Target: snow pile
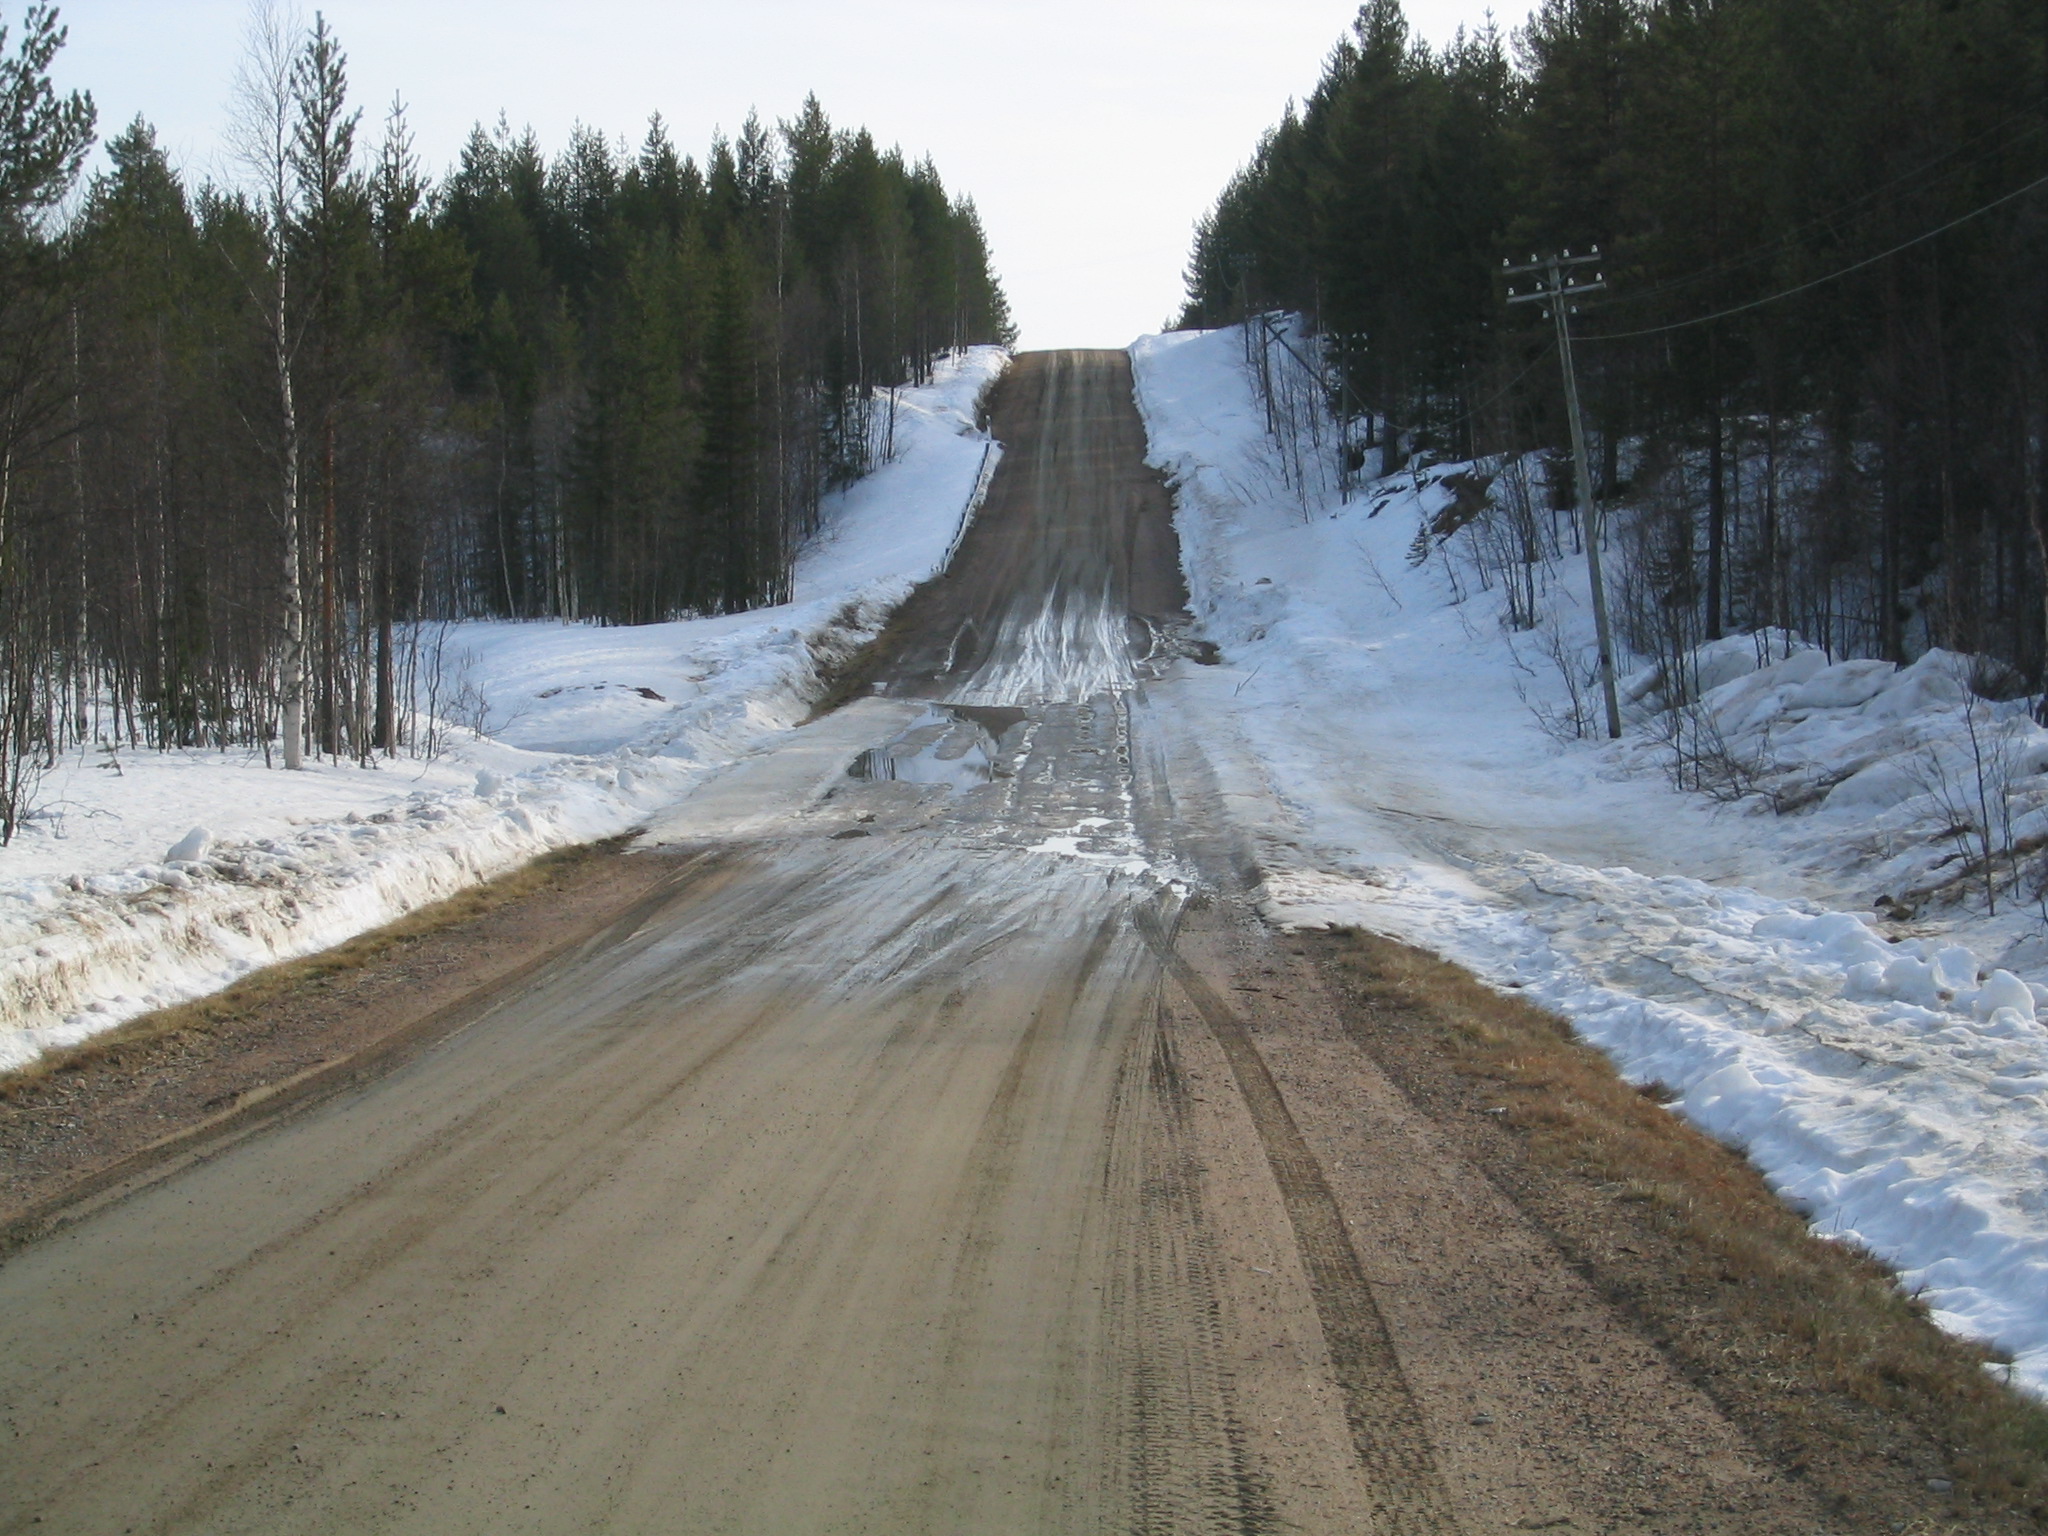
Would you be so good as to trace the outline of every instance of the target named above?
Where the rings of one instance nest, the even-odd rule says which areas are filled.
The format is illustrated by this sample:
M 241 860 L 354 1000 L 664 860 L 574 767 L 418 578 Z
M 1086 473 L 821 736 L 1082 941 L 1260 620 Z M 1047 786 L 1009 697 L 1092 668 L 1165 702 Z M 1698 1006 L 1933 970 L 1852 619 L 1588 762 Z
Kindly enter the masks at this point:
M 1132 349 L 1155 462 L 1173 481 L 1194 609 L 1226 662 L 1173 683 L 1205 718 L 1221 787 L 1262 864 L 1266 913 L 1281 924 L 1357 924 L 1431 948 L 1569 1018 L 1634 1080 L 1666 1083 L 1689 1119 L 1746 1151 L 1822 1233 L 1861 1242 L 1897 1266 L 1945 1326 L 2012 1351 L 2015 1381 L 2048 1394 L 2048 1033 L 2037 1020 L 2048 947 L 2039 910 L 2002 899 L 1996 915 L 1954 896 L 1970 850 L 1950 830 L 1968 805 L 2008 848 L 2048 830 L 2048 740 L 2016 706 L 1971 699 L 1964 660 L 1937 652 L 1910 667 L 1831 659 L 1785 635 L 1734 638 L 1687 658 L 1682 679 L 1646 667 L 1628 680 L 1628 741 L 1561 741 L 1543 726 L 1574 707 L 1566 674 L 1591 639 L 1582 565 L 1569 561 L 1535 571 L 1519 594 L 1488 578 L 1464 544 L 1485 531 L 1455 515 L 1485 466 L 1429 465 L 1370 483 L 1347 504 L 1269 442 L 1235 332 L 1146 337 Z M 1721 799 L 1673 788 L 1677 748 L 1714 775 Z M 1544 622 L 1517 634 L 1503 621 L 1534 592 Z M 1886 921 L 1861 915 L 1881 894 Z
M 1791 636 L 1775 632 L 1711 642 L 1687 658 L 1679 680 L 1650 666 L 1622 686 L 1659 749 L 1640 742 L 1624 760 L 1689 757 L 1697 777 L 1722 796 L 1750 800 L 1753 813 L 1796 814 L 1785 835 L 1803 862 L 1862 899 L 1908 913 L 1974 893 L 1989 907 L 2002 899 L 2025 908 L 2039 877 L 2016 866 L 2048 837 L 2048 734 L 2033 721 L 2027 700 L 1994 701 L 1975 696 L 1972 658 L 1934 649 L 1906 667 L 1867 658 L 1837 661 Z M 1988 893 L 1982 882 L 1987 862 L 1995 877 Z
M 0 1070 L 149 1010 L 218 989 L 252 968 L 326 947 L 556 848 L 622 833 L 683 796 L 708 773 L 802 721 L 827 668 L 871 638 L 912 588 L 940 567 L 985 488 L 997 449 L 975 426 L 976 401 L 1007 360 L 999 349 L 977 348 L 940 366 L 931 386 L 899 393 L 895 459 L 830 501 L 824 534 L 800 559 L 792 603 L 751 613 L 633 628 L 501 623 L 456 624 L 426 643 L 438 651 L 442 753 L 371 768 L 321 763 L 299 774 L 267 771 L 259 754 L 82 752 L 44 780 L 45 810 L 0 855 Z

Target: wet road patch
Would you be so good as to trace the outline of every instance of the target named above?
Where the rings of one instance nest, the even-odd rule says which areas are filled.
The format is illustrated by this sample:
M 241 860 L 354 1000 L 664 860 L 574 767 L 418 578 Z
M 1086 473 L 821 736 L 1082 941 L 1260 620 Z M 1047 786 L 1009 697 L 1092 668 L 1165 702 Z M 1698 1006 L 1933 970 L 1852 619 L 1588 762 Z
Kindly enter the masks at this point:
M 1025 710 L 990 707 L 932 705 L 889 741 L 861 752 L 846 769 L 849 777 L 862 782 L 895 782 L 970 789 L 1008 775 L 1004 762 L 1003 738 L 1026 718 Z

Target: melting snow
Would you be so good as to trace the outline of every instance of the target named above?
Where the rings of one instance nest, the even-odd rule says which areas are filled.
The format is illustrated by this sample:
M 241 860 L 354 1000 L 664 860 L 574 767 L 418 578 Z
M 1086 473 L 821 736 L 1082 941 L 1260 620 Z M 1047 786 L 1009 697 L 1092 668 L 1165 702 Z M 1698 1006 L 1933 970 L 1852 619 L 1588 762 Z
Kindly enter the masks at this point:
M 1301 486 L 1270 445 L 1234 331 L 1146 337 L 1132 348 L 1155 463 L 1171 476 L 1194 607 L 1225 664 L 1188 670 L 1172 684 L 1205 717 L 1225 797 L 1257 843 L 1268 916 L 1283 924 L 1357 924 L 1429 947 L 1569 1018 L 1636 1082 L 1662 1081 L 1694 1123 L 1741 1146 L 1823 1234 L 1859 1241 L 1894 1264 L 1947 1327 L 2012 1351 L 2017 1382 L 2048 1394 L 2048 1034 L 2037 1020 L 2048 956 L 2039 909 L 1958 902 L 1943 803 L 1987 759 L 2017 835 L 2048 830 L 2048 739 L 2016 705 L 1969 704 L 1961 658 L 1936 652 L 1910 666 L 1830 658 L 1784 634 L 1732 637 L 1695 657 L 1700 716 L 1754 782 L 1732 805 L 1669 787 L 1669 750 L 1641 728 L 1662 706 L 1654 669 L 1627 680 L 1633 729 L 1623 744 L 1557 741 L 1535 715 L 1564 705 L 1560 677 L 1502 626 L 1504 595 L 1479 584 L 1461 551 L 1422 532 L 1448 499 L 1446 465 L 1384 478 L 1345 504 L 1331 487 Z M 1571 563 L 1542 573 L 1564 644 L 1582 648 L 1591 630 L 1581 570 Z M 1898 922 L 1864 917 L 1880 896 Z
M 252 968 L 326 947 L 557 847 L 619 834 L 671 806 L 714 770 L 760 747 L 803 719 L 827 664 L 871 638 L 914 585 L 939 567 L 983 492 L 997 450 L 975 426 L 975 401 L 1005 361 L 999 349 L 977 348 L 941 366 L 931 386 L 898 394 L 897 458 L 830 501 L 824 534 L 800 559 L 793 603 L 746 614 L 626 629 L 538 622 L 451 625 L 441 645 L 443 697 L 463 696 L 464 724 L 443 723 L 447 749 L 432 761 L 398 760 L 369 768 L 321 762 L 298 774 L 267 770 L 259 753 L 97 751 L 74 754 L 44 781 L 42 814 L 0 853 L 0 1069 L 22 1064 L 49 1047 L 76 1042 L 146 1010 L 216 990 Z

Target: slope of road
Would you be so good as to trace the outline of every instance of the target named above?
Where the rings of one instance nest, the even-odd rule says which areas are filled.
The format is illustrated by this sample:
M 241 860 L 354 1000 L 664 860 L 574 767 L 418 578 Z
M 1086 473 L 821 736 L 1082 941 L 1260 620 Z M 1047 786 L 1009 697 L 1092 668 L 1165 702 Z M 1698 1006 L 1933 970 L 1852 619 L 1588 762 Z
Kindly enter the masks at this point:
M 1504 1528 L 1808 1533 L 1833 1528 L 1341 1039 L 1298 958 L 1272 944 L 1238 894 L 1231 829 L 1175 675 L 1187 650 L 1165 491 L 1147 471 L 1123 353 L 1024 356 L 996 401 L 995 430 L 1011 449 L 952 571 L 907 604 L 874 694 L 727 771 L 650 829 L 638 858 L 672 862 L 669 890 L 379 1081 L 313 1105 L 61 1228 L 0 1266 L 0 1531 L 1429 1532 Z

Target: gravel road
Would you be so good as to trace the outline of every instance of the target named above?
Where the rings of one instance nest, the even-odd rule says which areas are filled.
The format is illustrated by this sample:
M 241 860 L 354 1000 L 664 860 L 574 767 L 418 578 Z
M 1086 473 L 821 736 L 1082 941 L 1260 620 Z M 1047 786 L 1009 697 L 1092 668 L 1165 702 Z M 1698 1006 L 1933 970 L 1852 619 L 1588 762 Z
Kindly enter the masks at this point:
M 674 863 L 668 888 L 384 1074 L 236 1135 L 21 1249 L 0 1270 L 0 1532 L 1429 1532 L 1512 1528 L 1773 1532 L 1830 1528 L 1341 1041 L 1305 966 L 1252 923 L 1234 894 L 1238 854 L 1170 677 L 1192 664 L 1166 494 L 1147 469 L 1123 353 L 1027 354 L 999 391 L 994 428 L 1010 449 L 953 572 L 913 598 L 867 695 L 711 784 L 628 857 Z

